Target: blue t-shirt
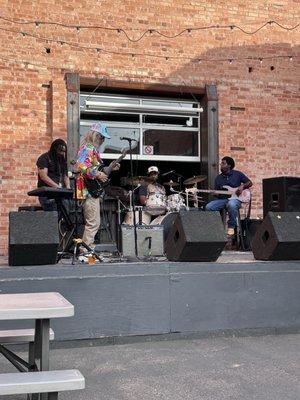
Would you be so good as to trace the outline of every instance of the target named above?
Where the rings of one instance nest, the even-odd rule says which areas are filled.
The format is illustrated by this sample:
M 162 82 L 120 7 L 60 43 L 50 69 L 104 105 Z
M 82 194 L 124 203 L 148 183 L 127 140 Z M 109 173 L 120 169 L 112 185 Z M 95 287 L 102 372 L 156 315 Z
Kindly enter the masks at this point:
M 218 190 L 222 190 L 224 186 L 229 186 L 235 188 L 239 187 L 242 183 L 245 183 L 249 181 L 249 179 L 246 175 L 239 171 L 235 170 L 232 170 L 227 174 L 226 175 L 222 173 L 217 176 L 215 180 L 215 189 Z M 226 198 L 226 196 L 221 195 L 220 198 Z

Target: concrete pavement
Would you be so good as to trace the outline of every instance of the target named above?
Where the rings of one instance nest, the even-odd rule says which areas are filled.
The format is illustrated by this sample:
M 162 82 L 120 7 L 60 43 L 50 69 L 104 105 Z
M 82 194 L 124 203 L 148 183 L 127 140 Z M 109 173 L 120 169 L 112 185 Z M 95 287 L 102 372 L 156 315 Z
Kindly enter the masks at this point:
M 98 345 L 91 341 L 77 341 L 78 345 L 83 347 L 55 348 L 51 349 L 51 369 L 78 368 L 86 378 L 86 389 L 82 391 L 65 393 L 60 394 L 60 400 L 151 400 L 155 399 L 168 400 L 300 400 L 300 334 L 285 335 L 242 337 L 220 337 L 192 340 L 174 340 L 154 341 L 149 338 L 142 342 L 114 345 Z M 1 372 L 14 370 L 2 356 L 0 362 Z M 26 398 L 20 396 L 10 399 L 15 400 Z M 61 347 L 62 343 L 57 344 Z

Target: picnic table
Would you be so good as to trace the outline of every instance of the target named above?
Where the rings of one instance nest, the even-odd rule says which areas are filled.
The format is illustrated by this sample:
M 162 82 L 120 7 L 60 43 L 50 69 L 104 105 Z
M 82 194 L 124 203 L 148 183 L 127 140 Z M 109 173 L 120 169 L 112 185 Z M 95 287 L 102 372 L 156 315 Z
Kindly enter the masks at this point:
M 5 294 L 0 294 L 0 320 L 35 320 L 35 325 L 33 343 L 33 354 L 34 364 L 30 363 L 23 360 L 2 344 L 0 346 L 0 351 L 20 372 L 37 371 L 49 371 L 49 354 L 50 328 L 50 319 L 57 318 L 69 317 L 74 315 L 74 306 L 60 294 L 55 292 L 44 292 L 42 293 L 27 293 Z M 36 365 L 38 359 L 40 360 L 39 367 Z M 41 397 L 47 398 L 47 393 Z

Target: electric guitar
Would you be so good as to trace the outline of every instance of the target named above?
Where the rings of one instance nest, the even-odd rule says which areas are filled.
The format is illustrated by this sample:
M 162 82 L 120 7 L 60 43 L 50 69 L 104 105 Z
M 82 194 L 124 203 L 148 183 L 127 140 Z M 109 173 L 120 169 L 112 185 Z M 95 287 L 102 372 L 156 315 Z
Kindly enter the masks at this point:
M 237 199 L 244 203 L 249 203 L 251 198 L 251 193 L 249 189 L 244 189 L 240 195 L 237 195 L 236 192 L 238 188 L 234 188 L 226 185 L 222 187 L 226 190 L 220 190 L 200 189 L 194 188 L 186 189 L 186 191 L 191 192 L 198 192 L 214 194 L 221 194 L 230 196 L 230 199 Z
M 93 179 L 85 178 L 85 184 L 87 189 L 89 193 L 92 197 L 97 198 L 101 196 L 103 194 L 105 187 L 109 185 L 109 179 L 105 182 L 101 182 L 101 181 L 97 179 Z M 100 165 L 98 169 L 99 171 L 103 171 L 108 177 L 116 165 L 116 164 L 121 162 L 125 157 L 128 151 L 124 149 L 121 154 L 117 160 L 112 161 L 108 167 L 103 166 L 105 165 Z

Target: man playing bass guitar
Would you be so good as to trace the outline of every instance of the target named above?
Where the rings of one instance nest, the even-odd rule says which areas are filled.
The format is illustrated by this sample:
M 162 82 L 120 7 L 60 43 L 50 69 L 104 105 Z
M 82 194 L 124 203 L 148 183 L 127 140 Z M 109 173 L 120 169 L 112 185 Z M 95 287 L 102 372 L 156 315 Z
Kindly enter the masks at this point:
M 77 170 L 79 173 L 77 180 L 77 198 L 83 200 L 83 210 L 85 221 L 85 227 L 82 239 L 85 244 L 89 246 L 93 245 L 95 236 L 100 226 L 100 203 L 99 198 L 101 194 L 101 184 L 105 184 L 108 180 L 108 176 L 111 171 L 115 171 L 119 169 L 120 165 L 117 161 L 113 161 L 108 167 L 104 167 L 103 161 L 102 161 L 98 150 L 105 138 L 110 139 L 110 137 L 105 124 L 98 122 L 92 125 L 90 129 L 85 135 L 81 143 L 78 154 L 76 165 Z
M 211 211 L 219 211 L 226 209 L 229 217 L 227 234 L 230 236 L 234 235 L 234 229 L 236 228 L 237 222 L 238 211 L 242 203 L 242 199 L 241 195 L 244 190 L 250 188 L 252 184 L 251 180 L 244 174 L 240 171 L 234 170 L 235 164 L 234 160 L 230 157 L 227 156 L 222 158 L 220 166 L 221 172 L 215 179 L 215 189 L 217 192 L 222 190 L 224 187 L 228 186 L 232 188 L 236 188 L 235 192 L 235 196 L 232 196 L 232 192 L 228 192 L 231 198 L 224 194 L 220 195 L 218 199 L 210 202 L 206 205 L 206 210 Z

